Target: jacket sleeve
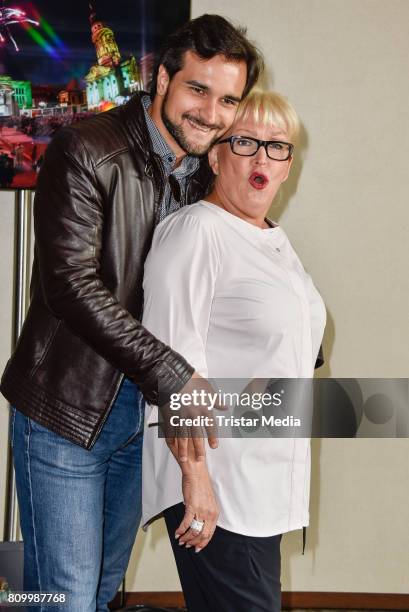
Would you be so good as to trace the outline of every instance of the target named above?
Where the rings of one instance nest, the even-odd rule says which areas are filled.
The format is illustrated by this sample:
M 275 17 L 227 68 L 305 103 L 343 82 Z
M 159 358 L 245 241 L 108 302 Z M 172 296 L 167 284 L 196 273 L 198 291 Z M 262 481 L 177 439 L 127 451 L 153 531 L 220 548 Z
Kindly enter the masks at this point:
M 169 395 L 180 390 L 192 375 L 193 369 L 182 357 L 152 335 L 124 308 L 104 284 L 100 276 L 100 263 L 104 216 L 103 197 L 98 184 L 92 161 L 78 133 L 72 128 L 61 130 L 47 148 L 44 164 L 39 176 L 34 204 L 35 248 L 39 263 L 40 280 L 45 301 L 51 312 L 116 368 L 134 380 L 140 387 L 148 401 L 156 402 L 158 382 L 160 378 L 162 392 Z

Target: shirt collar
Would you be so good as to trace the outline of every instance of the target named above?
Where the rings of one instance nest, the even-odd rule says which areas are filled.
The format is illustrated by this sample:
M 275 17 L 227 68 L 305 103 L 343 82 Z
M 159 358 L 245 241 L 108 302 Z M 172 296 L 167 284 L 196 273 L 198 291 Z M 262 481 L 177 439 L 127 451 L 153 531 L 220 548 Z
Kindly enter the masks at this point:
M 153 150 L 161 159 L 163 163 L 165 171 L 168 176 L 171 173 L 180 178 L 188 176 L 197 170 L 199 166 L 199 159 L 190 155 L 186 155 L 179 166 L 173 170 L 173 167 L 176 161 L 176 156 L 167 143 L 149 114 L 148 110 L 151 105 L 151 101 L 150 96 L 146 95 L 142 97 L 142 103 L 145 115 L 145 119 L 152 145 Z

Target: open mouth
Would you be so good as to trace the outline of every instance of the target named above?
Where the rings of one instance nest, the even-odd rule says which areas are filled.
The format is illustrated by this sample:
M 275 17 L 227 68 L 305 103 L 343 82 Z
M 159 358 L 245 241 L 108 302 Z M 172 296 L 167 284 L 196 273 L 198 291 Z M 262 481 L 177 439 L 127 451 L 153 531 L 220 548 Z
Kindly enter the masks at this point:
M 266 175 L 263 174 L 258 172 L 254 172 L 250 175 L 249 180 L 249 182 L 253 188 L 258 189 L 263 189 L 267 186 L 269 181 Z

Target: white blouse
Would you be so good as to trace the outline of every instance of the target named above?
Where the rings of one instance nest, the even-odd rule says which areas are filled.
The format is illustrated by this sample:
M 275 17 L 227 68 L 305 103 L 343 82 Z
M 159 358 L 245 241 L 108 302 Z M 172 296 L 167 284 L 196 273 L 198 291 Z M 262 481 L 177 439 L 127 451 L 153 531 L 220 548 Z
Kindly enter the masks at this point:
M 169 216 L 158 225 L 145 266 L 144 281 L 145 298 L 143 324 L 157 337 L 181 354 L 202 376 L 210 378 L 309 378 L 313 376 L 314 367 L 324 331 L 326 314 L 323 302 L 281 227 L 261 229 L 206 201 L 200 201 Z M 220 510 L 218 525 L 228 530 L 251 536 L 272 536 L 309 525 L 310 441 L 304 438 L 220 438 L 218 449 L 206 448 L 208 468 Z M 156 407 L 147 405 L 143 452 L 143 525 L 166 508 L 182 501 L 181 470 L 155 427 L 148 426 L 158 419 Z

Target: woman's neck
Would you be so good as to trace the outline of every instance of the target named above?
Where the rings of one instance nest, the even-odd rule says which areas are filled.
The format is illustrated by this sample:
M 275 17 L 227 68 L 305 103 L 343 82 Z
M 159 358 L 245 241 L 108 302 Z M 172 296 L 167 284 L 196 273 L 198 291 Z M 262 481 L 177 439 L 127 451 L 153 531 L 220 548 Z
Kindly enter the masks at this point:
M 240 213 L 241 211 L 234 206 L 227 203 L 225 204 L 215 188 L 210 193 L 210 194 L 206 196 L 206 201 L 207 201 L 219 207 L 249 223 L 258 227 L 262 229 L 270 228 L 270 225 L 265 221 L 265 217 L 256 218 L 252 218 Z

